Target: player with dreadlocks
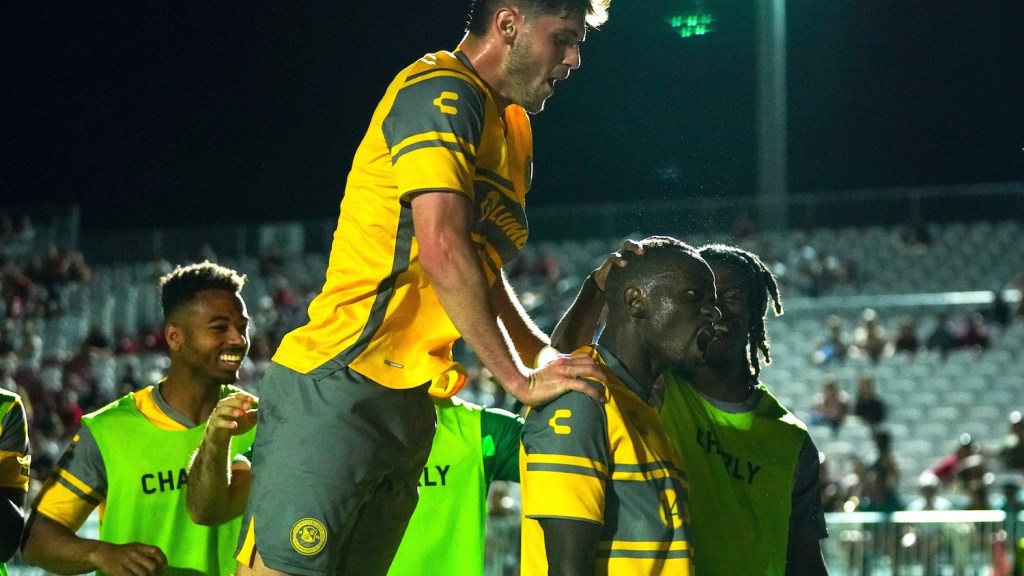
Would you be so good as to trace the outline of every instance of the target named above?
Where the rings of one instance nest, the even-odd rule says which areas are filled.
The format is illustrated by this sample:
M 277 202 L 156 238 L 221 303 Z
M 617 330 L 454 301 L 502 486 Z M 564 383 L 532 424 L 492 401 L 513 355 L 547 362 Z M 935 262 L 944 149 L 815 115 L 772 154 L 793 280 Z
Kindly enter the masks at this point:
M 756 255 L 738 248 L 714 243 L 698 250 L 714 272 L 721 321 L 704 363 L 666 373 L 661 421 L 681 453 L 689 485 L 689 512 L 695 569 L 701 574 L 827 575 L 819 542 L 827 535 L 818 487 L 818 453 L 803 423 L 784 407 L 760 381 L 761 363 L 770 364 L 769 344 L 765 324 L 769 299 L 777 316 L 783 312 L 776 277 Z M 617 252 L 585 282 L 576 301 L 554 332 L 552 342 L 559 349 L 572 349 L 593 334 L 604 302 L 603 284 L 611 265 L 626 265 Z M 639 252 L 639 246 L 629 241 L 622 249 Z

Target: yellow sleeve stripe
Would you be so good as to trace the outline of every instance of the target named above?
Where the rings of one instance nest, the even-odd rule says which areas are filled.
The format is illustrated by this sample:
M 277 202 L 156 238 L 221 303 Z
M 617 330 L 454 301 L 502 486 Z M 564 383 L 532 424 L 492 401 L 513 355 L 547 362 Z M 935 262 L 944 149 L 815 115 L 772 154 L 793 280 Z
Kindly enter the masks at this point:
M 33 508 L 42 514 L 68 528 L 77 532 L 96 506 L 93 502 L 87 501 L 74 491 L 51 478 L 44 485 L 36 499 Z
M 399 142 L 389 150 L 393 160 L 405 153 L 420 148 L 428 147 L 445 147 L 453 150 L 460 151 L 469 157 L 475 159 L 476 153 L 476 148 L 472 143 L 460 138 L 449 132 L 430 131 L 413 135 Z
M 601 542 L 599 545 L 599 550 L 644 551 L 674 551 L 689 550 L 688 541 L 655 542 L 649 541 L 613 541 L 611 542 Z
M 607 476 L 608 470 L 605 464 L 588 458 L 558 454 L 540 454 L 536 453 L 526 455 L 527 470 L 534 469 L 540 470 L 544 469 L 549 470 L 554 470 L 553 466 L 575 469 L 588 470 L 596 473 L 601 476 Z
M 633 481 L 643 481 L 670 478 L 679 478 L 668 469 L 655 469 L 641 472 L 635 471 L 616 471 L 612 473 L 612 480 Z
M 76 493 L 82 499 L 89 500 L 91 504 L 96 505 L 104 499 L 103 495 L 97 491 L 69 473 L 66 469 L 57 467 L 54 472 L 53 480 L 71 491 Z
M 583 519 L 598 523 L 604 523 L 605 483 L 600 479 L 572 474 L 545 472 L 528 472 L 524 478 L 522 508 L 524 516 L 530 518 L 568 518 Z
M 409 76 L 401 88 L 403 89 L 421 82 L 432 79 L 442 77 L 446 77 L 458 79 L 464 81 L 471 85 L 479 92 L 480 88 L 476 83 L 473 78 L 466 74 L 458 71 L 444 68 L 439 68 L 430 71 L 417 73 Z

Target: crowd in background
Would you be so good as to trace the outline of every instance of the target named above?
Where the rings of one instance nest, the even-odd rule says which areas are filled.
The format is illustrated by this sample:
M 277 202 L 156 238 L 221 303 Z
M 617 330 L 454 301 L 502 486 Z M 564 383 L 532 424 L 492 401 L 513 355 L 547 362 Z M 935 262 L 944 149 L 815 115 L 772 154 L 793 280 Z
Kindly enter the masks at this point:
M 112 334 L 93 326 L 74 350 L 60 355 L 46 349 L 41 327 L 62 318 L 73 286 L 92 283 L 94 274 L 84 254 L 52 243 L 41 250 L 32 220 L 0 213 L 0 386 L 23 396 L 30 426 L 33 486 L 29 496 L 48 475 L 79 426 L 81 417 L 124 394 L 158 382 L 166 365 L 162 330 L 159 325 L 118 326 Z M 827 511 L 977 508 L 1021 511 L 1020 479 L 1024 473 L 1024 428 L 1018 406 L 1007 406 L 1008 429 L 1005 438 L 981 438 L 952 434 L 950 455 L 922 470 L 900 470 L 895 456 L 900 450 L 884 427 L 890 410 L 873 376 L 865 372 L 854 383 L 827 376 L 813 397 L 795 399 L 810 408 L 811 423 L 837 431 L 854 419 L 871 429 L 874 446 L 865 446 L 852 462 L 838 463 L 822 450 L 822 497 Z M 818 343 L 809 342 L 807 352 L 818 366 L 840 365 L 851 358 L 865 359 L 874 364 L 887 362 L 895 355 L 913 356 L 928 350 L 944 356 L 962 349 L 981 356 L 1004 331 L 1024 321 L 1024 307 L 1005 300 L 997 289 L 991 304 L 954 317 L 939 311 L 931 331 L 925 335 L 914 317 L 882 318 L 874 309 L 865 309 L 851 332 L 837 314 L 822 317 L 823 333 Z M 288 277 L 280 257 L 263 255 L 258 269 L 268 294 L 247 302 L 253 326 L 251 352 L 243 367 L 242 385 L 257 382 L 282 335 L 304 320 L 306 307 L 319 286 L 297 284 Z M 857 283 L 857 265 L 798 241 L 788 255 L 765 255 L 779 277 L 785 296 L 827 294 L 833 285 Z M 550 328 L 567 304 L 565 298 L 576 286 L 565 286 L 559 254 L 546 250 L 527 250 L 509 272 L 511 281 L 543 328 Z M 502 388 L 489 380 L 484 369 L 470 363 L 473 399 L 484 404 L 512 407 Z M 506 514 L 515 507 L 503 492 L 491 502 L 496 514 Z M 152 283 L 171 268 L 171 263 L 157 258 L 152 264 Z M 756 231 L 743 227 L 743 242 L 756 251 Z M 907 243 L 929 242 L 921 232 L 908 236 Z M 217 258 L 207 247 L 198 253 L 203 258 Z M 464 359 L 469 354 L 462 348 L 456 352 Z M 605 255 L 592 254 L 598 263 Z

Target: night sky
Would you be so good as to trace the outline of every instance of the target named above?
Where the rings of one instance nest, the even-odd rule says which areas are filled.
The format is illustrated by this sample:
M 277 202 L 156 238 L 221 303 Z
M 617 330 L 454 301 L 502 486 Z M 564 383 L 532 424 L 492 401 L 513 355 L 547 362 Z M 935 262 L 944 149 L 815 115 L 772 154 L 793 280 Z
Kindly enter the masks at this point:
M 0 103 L 2 207 L 78 202 L 86 229 L 147 227 L 187 223 L 243 222 L 334 217 L 353 154 L 376 103 L 395 72 L 426 52 L 454 48 L 462 35 L 467 1 L 325 1 L 311 2 L 25 2 L 5 9 L 0 29 L 4 77 Z M 876 187 L 1024 180 L 1024 0 L 789 0 L 789 186 L 796 192 Z M 536 167 L 532 205 L 694 196 L 745 196 L 756 191 L 756 54 L 754 15 L 749 0 L 705 0 L 704 5 L 715 17 L 714 32 L 699 38 L 679 38 L 663 18 L 693 8 L 693 1 L 616 1 L 608 24 L 590 35 L 583 48 L 583 65 L 534 119 Z

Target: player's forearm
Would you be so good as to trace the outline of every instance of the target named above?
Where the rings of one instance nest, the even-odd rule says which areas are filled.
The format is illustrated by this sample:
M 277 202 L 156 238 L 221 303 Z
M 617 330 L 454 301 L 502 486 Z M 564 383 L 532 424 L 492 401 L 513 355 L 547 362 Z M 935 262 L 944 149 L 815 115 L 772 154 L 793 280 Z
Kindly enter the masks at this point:
M 80 538 L 73 531 L 59 523 L 35 512 L 22 552 L 25 560 L 30 564 L 56 574 L 80 574 L 93 571 L 98 568 L 96 557 L 104 546 L 111 546 L 101 541 Z
M 457 329 L 481 361 L 501 384 L 514 396 L 527 386 L 524 368 L 518 358 L 513 355 L 500 331 L 485 277 L 475 254 L 466 239 L 461 242 L 455 238 L 438 249 L 424 251 L 421 244 L 421 263 L 443 307 Z
M 230 466 L 229 457 L 230 437 L 217 439 L 213 433 L 207 433 L 193 459 L 188 472 L 186 499 L 188 511 L 193 521 L 201 525 L 214 525 L 222 523 L 240 514 L 231 509 L 230 488 Z
M 551 335 L 551 345 L 565 352 L 569 352 L 592 342 L 605 302 L 605 294 L 597 286 L 591 275 L 584 282 L 575 300 L 556 326 Z
M 507 280 L 503 272 L 491 292 L 493 305 L 499 319 L 504 327 L 505 331 L 523 363 L 532 367 L 535 360 L 543 348 L 549 344 L 549 340 L 546 334 L 535 324 L 521 304 Z

